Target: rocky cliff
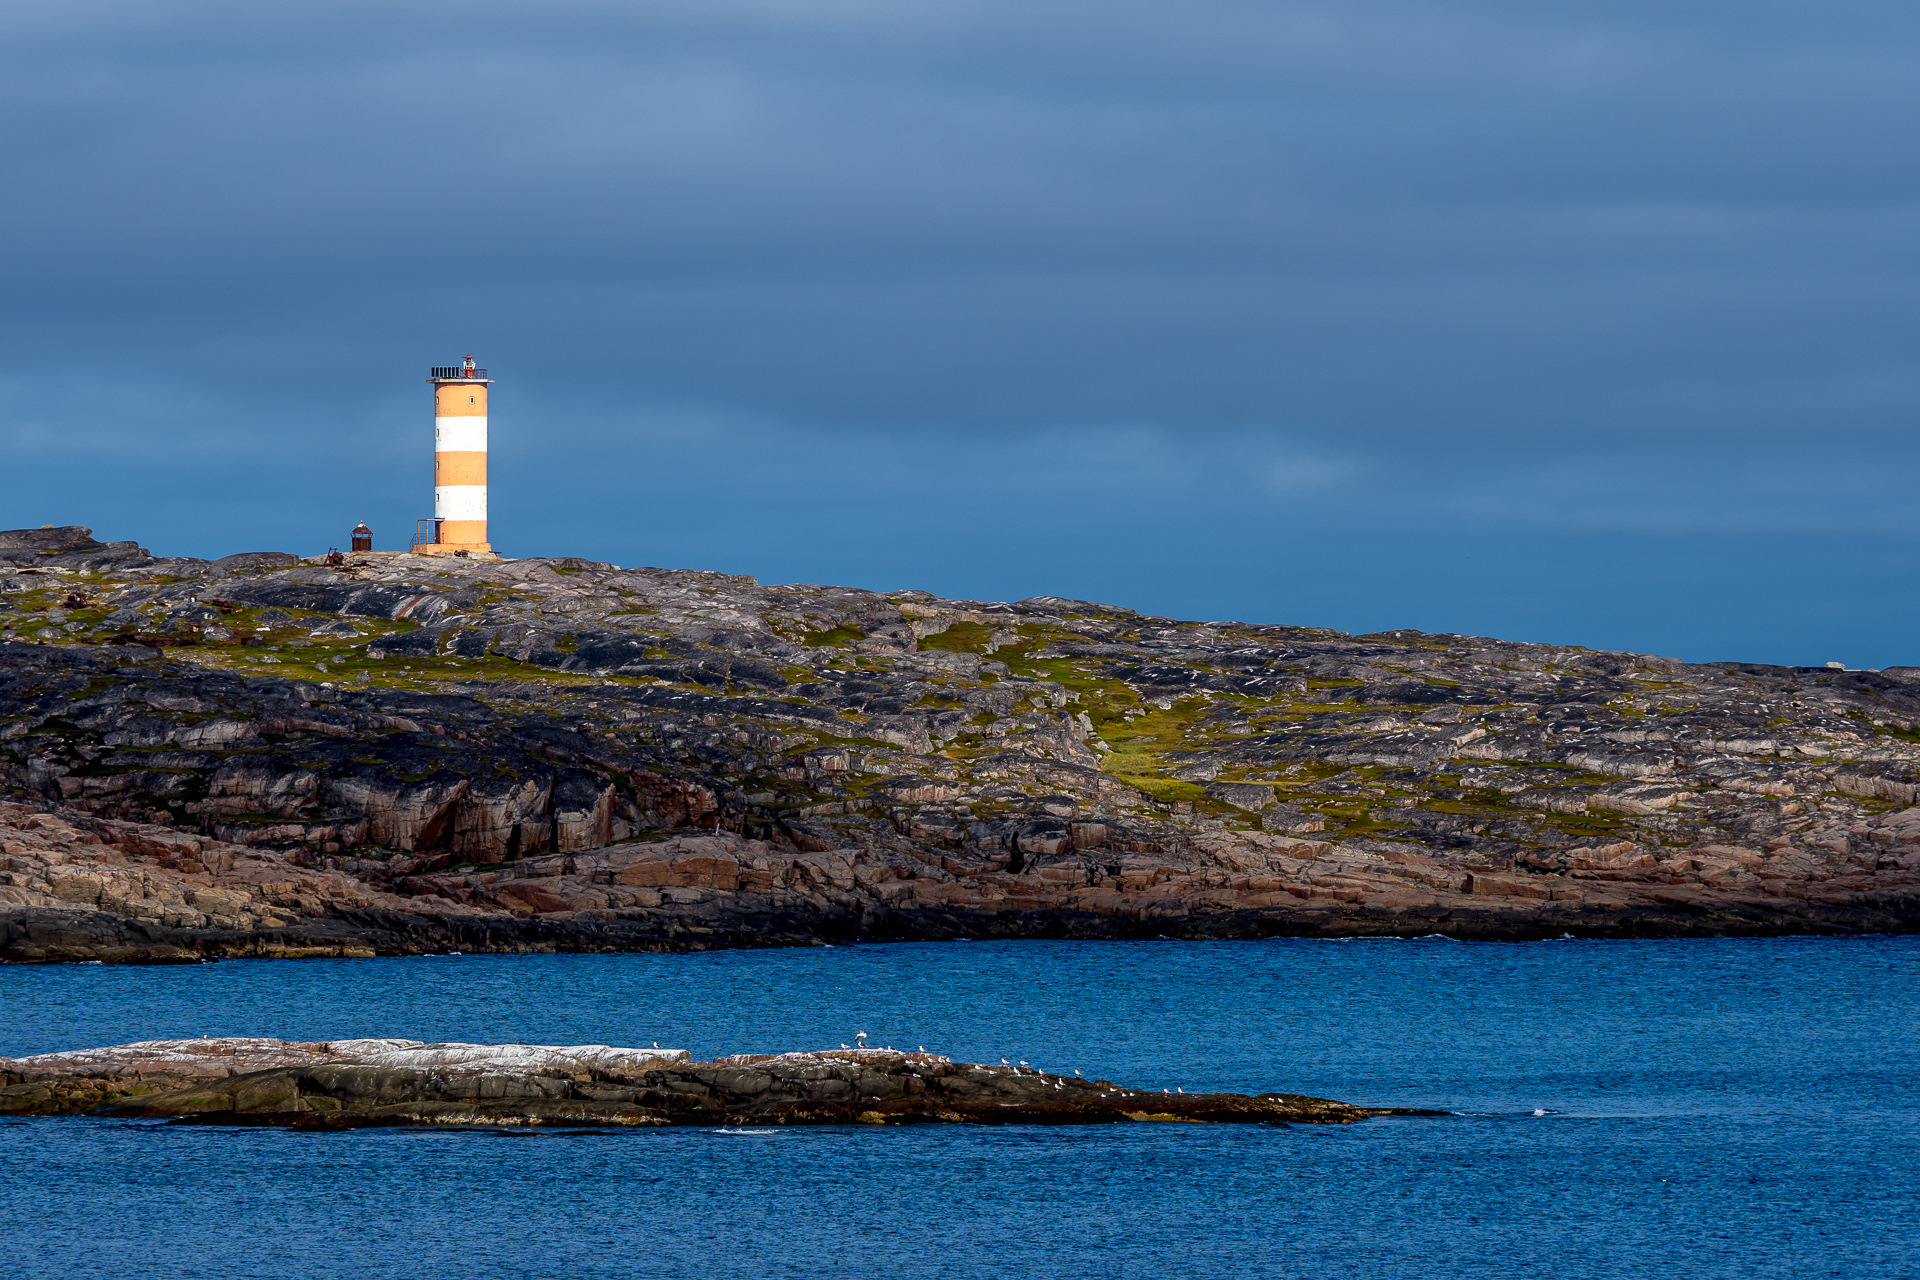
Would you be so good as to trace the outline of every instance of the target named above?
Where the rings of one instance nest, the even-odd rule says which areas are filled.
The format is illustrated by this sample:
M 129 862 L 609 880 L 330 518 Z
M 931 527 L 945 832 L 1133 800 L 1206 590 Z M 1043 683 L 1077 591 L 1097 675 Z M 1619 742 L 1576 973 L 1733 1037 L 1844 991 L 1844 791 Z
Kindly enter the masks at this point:
M 1320 629 L 1174 620 L 1055 597 L 994 604 L 548 558 L 495 562 L 367 554 L 333 567 L 281 553 L 162 559 L 75 527 L 0 534 L 0 957 L 146 960 L 424 950 L 689 948 L 884 938 L 1430 933 L 1500 937 L 1911 929 L 1920 918 L 1920 670 L 1854 671 L 1710 663 L 1407 631 L 1355 636 Z
M 314 1129 L 409 1125 L 588 1125 L 634 1127 L 677 1125 L 905 1123 L 1072 1124 L 1135 1122 L 1348 1123 L 1380 1115 L 1436 1115 L 1427 1111 L 1367 1108 L 1303 1095 L 1157 1092 L 1012 1064 L 962 1064 L 940 1054 L 860 1047 L 836 1051 L 733 1055 L 695 1064 L 686 1051 L 577 1046 L 433 1044 L 393 1038 L 307 1043 L 254 1038 L 145 1042 L 0 1061 L 0 1114 L 53 1115 L 83 1113 L 219 1124 L 258 1124 Z

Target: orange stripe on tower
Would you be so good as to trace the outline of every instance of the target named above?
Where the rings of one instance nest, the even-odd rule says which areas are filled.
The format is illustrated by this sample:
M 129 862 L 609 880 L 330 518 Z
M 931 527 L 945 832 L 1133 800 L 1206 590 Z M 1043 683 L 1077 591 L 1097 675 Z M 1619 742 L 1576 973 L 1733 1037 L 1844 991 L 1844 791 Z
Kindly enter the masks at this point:
M 485 485 L 487 481 L 487 453 L 483 451 L 442 451 L 435 454 L 435 486 L 458 485 Z
M 471 521 L 449 519 L 438 522 L 441 546 L 451 550 L 474 550 L 487 551 L 491 550 L 487 540 L 487 522 L 483 520 Z
M 454 382 L 437 384 L 435 394 L 435 417 L 487 416 L 487 397 L 488 387 L 486 383 Z

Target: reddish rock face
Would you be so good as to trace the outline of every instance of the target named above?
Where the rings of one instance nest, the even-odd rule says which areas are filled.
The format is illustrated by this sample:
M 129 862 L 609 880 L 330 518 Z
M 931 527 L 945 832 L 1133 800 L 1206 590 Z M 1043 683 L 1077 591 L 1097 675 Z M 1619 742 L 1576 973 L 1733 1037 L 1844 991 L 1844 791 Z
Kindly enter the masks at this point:
M 1418 854 L 1359 855 L 1324 842 L 1291 840 L 1256 832 L 1201 832 L 1174 854 L 1116 854 L 1065 849 L 1010 872 L 1003 861 L 917 860 L 883 848 L 804 851 L 723 831 L 529 858 L 469 870 L 433 869 L 439 858 L 320 856 L 227 844 L 158 827 L 0 803 L 0 911 L 5 911 L 4 955 L 15 960 L 174 960 L 216 955 L 362 955 L 456 948 L 624 949 L 786 944 L 865 937 L 1232 935 L 1449 929 L 1470 936 L 1530 936 L 1572 928 L 1598 934 L 1767 930 L 1784 902 L 1800 921 L 1865 917 L 1914 890 L 1920 850 L 1896 855 L 1895 870 L 1832 875 L 1789 845 L 1770 852 L 1716 846 L 1670 853 L 1601 846 L 1580 862 L 1606 868 L 1561 875 L 1455 873 Z M 1897 812 L 1862 835 L 1875 848 L 1917 849 L 1920 809 Z

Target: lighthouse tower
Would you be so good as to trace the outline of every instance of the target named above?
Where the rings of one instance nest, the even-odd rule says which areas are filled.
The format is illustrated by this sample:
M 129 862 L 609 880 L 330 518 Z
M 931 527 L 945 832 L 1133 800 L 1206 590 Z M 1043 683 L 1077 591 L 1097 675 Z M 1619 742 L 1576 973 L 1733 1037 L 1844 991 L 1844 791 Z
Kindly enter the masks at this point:
M 435 399 L 435 509 L 428 536 L 418 538 L 415 551 L 432 554 L 490 554 L 487 525 L 488 370 L 476 367 L 470 353 L 460 366 L 434 366 L 429 371 Z

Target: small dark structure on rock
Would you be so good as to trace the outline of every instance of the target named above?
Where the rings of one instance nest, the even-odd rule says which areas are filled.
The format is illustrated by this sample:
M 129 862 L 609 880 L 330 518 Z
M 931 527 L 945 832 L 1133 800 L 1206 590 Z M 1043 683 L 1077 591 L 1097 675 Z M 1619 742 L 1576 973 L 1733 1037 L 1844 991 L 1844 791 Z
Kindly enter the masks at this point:
M 351 550 L 356 553 L 369 552 L 373 550 L 372 532 L 363 520 L 351 532 Z

